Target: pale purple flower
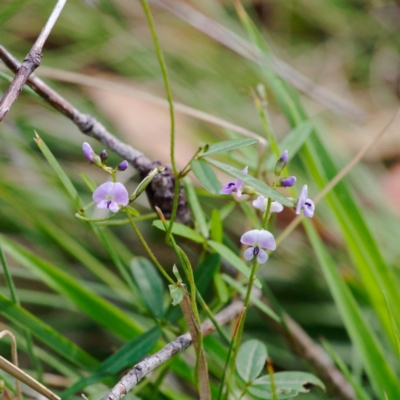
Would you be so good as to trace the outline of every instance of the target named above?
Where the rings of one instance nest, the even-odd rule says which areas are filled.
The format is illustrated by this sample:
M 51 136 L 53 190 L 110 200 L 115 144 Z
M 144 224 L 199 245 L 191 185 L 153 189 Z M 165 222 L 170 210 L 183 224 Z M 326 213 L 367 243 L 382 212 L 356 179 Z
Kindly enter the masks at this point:
M 311 199 L 307 198 L 308 194 L 308 188 L 305 184 L 302 188 L 296 207 L 296 214 L 300 214 L 301 209 L 303 209 L 303 213 L 305 217 L 309 217 L 309 218 L 313 217 L 315 208 L 313 201 Z
M 221 191 L 222 194 L 231 194 L 234 192 L 236 192 L 237 197 L 241 197 L 242 195 L 242 191 L 243 181 L 236 179 L 235 181 L 231 181 L 224 185 Z M 246 166 L 241 172 L 245 174 L 247 174 L 248 170 L 248 166 Z
M 124 171 L 128 168 L 128 164 L 129 165 L 127 160 L 123 160 L 118 166 L 119 167 L 117 167 L 119 171 Z
M 265 212 L 267 207 L 268 201 L 268 199 L 262 196 L 260 196 L 255 200 L 252 202 L 253 206 L 263 212 Z M 280 212 L 283 210 L 283 206 L 279 202 L 273 201 L 270 208 L 270 212 Z
M 273 235 L 269 231 L 265 230 L 250 230 L 242 235 L 241 240 L 240 238 L 241 243 L 252 246 L 245 250 L 244 254 L 244 258 L 249 261 L 253 259 L 256 255 L 258 263 L 262 264 L 266 262 L 268 258 L 268 256 L 264 249 L 275 250 L 276 246 L 275 240 Z
M 83 153 L 87 160 L 92 163 L 94 160 L 94 155 L 95 155 L 94 151 L 88 142 L 84 142 L 82 146 Z
M 292 187 L 296 182 L 296 177 L 294 176 L 289 176 L 289 177 L 281 179 L 280 181 L 280 185 L 283 187 Z
M 276 164 L 275 171 L 275 175 L 278 176 L 280 175 L 283 169 L 284 169 L 288 162 L 288 152 L 286 149 L 281 155 Z
M 119 205 L 126 206 L 129 202 L 129 197 L 128 192 L 124 185 L 120 183 L 106 182 L 98 187 L 93 194 L 92 199 L 97 203 L 97 207 L 101 209 L 104 208 L 108 208 L 110 211 L 115 212 L 119 211 Z

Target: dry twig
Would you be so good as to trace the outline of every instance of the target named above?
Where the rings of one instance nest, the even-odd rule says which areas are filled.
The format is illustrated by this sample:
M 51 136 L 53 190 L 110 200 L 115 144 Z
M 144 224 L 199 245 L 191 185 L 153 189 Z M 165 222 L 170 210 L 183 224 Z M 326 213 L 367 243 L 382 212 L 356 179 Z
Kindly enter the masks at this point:
M 167 345 L 162 349 L 156 353 L 140 362 L 133 367 L 103 399 L 104 400 L 118 400 L 125 396 L 132 388 L 136 386 L 139 381 L 160 365 L 164 363 L 177 354 L 183 351 L 192 344 L 192 339 L 189 333 L 185 333 Z M 223 325 L 231 321 L 239 315 L 243 308 L 243 302 L 238 300 L 234 302 L 218 313 L 215 317 L 219 325 Z M 207 320 L 201 325 L 203 336 L 207 336 L 213 332 L 215 328 L 211 321 Z
M 27 80 L 33 72 L 41 63 L 43 46 L 56 22 L 67 0 L 58 0 L 45 26 L 22 64 L 0 102 L 0 121 L 2 121 L 14 102 L 15 102 Z
M 80 130 L 83 133 L 94 138 L 132 164 L 139 172 L 142 179 L 146 177 L 150 171 L 162 165 L 160 161 L 153 161 L 146 157 L 144 154 L 123 142 L 110 133 L 103 125 L 90 115 L 82 113 L 78 110 L 70 103 L 47 85 L 40 79 L 33 75 L 31 75 L 26 83 L 41 97 L 57 110 L 72 121 Z M 159 207 L 163 212 L 167 219 L 170 217 L 172 208 L 174 188 L 174 176 L 170 166 L 166 166 L 164 171 L 158 174 L 153 180 L 146 190 L 150 203 L 153 207 Z M 177 220 L 184 223 L 188 222 L 190 218 L 190 211 L 187 205 L 186 198 L 182 187 L 180 191 Z M 15 59 L 4 47 L 0 46 L 0 58 L 12 72 L 17 73 L 19 69 L 19 63 Z

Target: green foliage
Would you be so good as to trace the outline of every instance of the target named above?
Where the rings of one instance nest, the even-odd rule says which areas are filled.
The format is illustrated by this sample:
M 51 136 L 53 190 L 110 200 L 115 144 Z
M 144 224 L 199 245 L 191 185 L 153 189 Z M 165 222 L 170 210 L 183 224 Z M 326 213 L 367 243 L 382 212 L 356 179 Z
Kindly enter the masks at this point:
M 289 327 L 272 328 L 282 321 L 283 312 L 289 312 L 313 341 L 326 337 L 325 347 L 360 399 L 399 399 L 399 338 L 400 316 L 398 218 L 387 205 L 386 179 L 394 187 L 398 176 L 386 174 L 396 162 L 397 148 L 389 138 L 386 150 L 376 145 L 373 162 L 363 161 L 336 184 L 316 206 L 316 216 L 288 234 L 285 229 L 293 218 L 298 188 L 307 183 L 311 199 L 324 189 L 362 145 L 360 137 L 353 136 L 358 127 L 348 123 L 342 115 L 354 115 L 354 108 L 307 83 L 295 70 L 301 71 L 319 85 L 329 87 L 371 110 L 371 122 L 363 126 L 363 137 L 369 137 L 397 104 L 394 68 L 398 63 L 398 27 L 391 19 L 398 6 L 379 2 L 270 2 L 234 4 L 217 2 L 195 2 L 196 12 L 187 4 L 171 9 L 146 8 L 147 21 L 139 4 L 122 1 L 69 1 L 43 49 L 42 65 L 35 72 L 83 113 L 90 113 L 123 141 L 145 153 L 150 159 L 185 167 L 182 176 L 192 220 L 189 226 L 174 222 L 171 235 L 165 242 L 165 227 L 139 195 L 159 171 L 141 181 L 125 172 L 118 176 L 136 200 L 125 216 L 133 218 L 155 258 L 151 260 L 126 219 L 104 217 L 90 202 L 94 188 L 108 178 L 81 155 L 82 141 L 89 140 L 69 121 L 46 106 L 36 93 L 26 86 L 0 126 L 0 246 L 5 255 L 0 272 L 0 318 L 17 337 L 18 349 L 30 357 L 21 357 L 23 370 L 41 377 L 40 369 L 70 379 L 61 396 L 66 399 L 83 390 L 91 400 L 101 398 L 131 367 L 187 331 L 179 306 L 184 291 L 170 281 L 183 281 L 191 291 L 193 318 L 201 322 L 211 317 L 218 331 L 204 340 L 213 399 L 223 392 L 226 399 L 247 396 L 257 399 L 331 399 L 331 393 L 323 394 L 324 384 L 312 374 L 306 352 L 294 354 L 283 339 Z M 246 230 L 262 228 L 263 215 L 250 204 L 255 197 L 221 195 L 221 184 L 227 183 L 220 171 L 286 206 L 285 212 L 272 216 L 267 225 L 280 243 L 266 265 L 256 269 L 255 286 L 241 323 L 217 324 L 213 315 L 247 296 L 252 268 L 243 259 L 239 238 Z M 40 32 L 54 4 L 45 0 L 6 0 L 0 3 L 1 42 L 21 61 Z M 193 399 L 197 383 L 192 358 L 176 356 L 159 366 L 128 395 L 132 399 Z M 285 172 L 297 175 L 296 187 L 276 191 L 271 177 L 278 151 L 289 151 L 289 164 Z M 160 70 L 160 61 L 172 118 L 176 116 L 176 132 L 170 149 L 161 139 L 175 129 L 173 120 L 165 126 L 159 109 L 165 102 L 150 93 L 164 93 Z M 13 75 L 1 66 L 0 91 L 5 92 Z M 303 97 L 279 76 L 286 75 L 303 88 Z M 0 354 L 8 357 L 9 341 L 0 340 Z M 0 379 L 8 390 L 14 382 L 0 370 Z M 274 58 L 272 49 L 294 68 L 294 72 Z M 149 21 L 154 21 L 156 47 L 150 39 Z M 110 163 L 115 166 L 122 160 L 109 150 Z M 75 214 L 100 220 L 96 223 L 77 219 Z M 223 367 L 236 359 L 236 373 Z M 339 109 L 341 117 L 320 108 Z M 270 361 L 268 375 L 264 370 L 267 354 Z M 321 92 L 327 97 L 310 103 Z M 242 332 L 246 340 L 237 350 Z M 241 23 L 249 40 L 242 39 Z M 157 138 L 151 136 L 152 127 L 159 132 Z M 184 383 L 181 387 L 174 384 L 176 377 Z M 249 174 L 240 172 L 247 164 Z M 266 92 L 260 94 L 260 81 Z

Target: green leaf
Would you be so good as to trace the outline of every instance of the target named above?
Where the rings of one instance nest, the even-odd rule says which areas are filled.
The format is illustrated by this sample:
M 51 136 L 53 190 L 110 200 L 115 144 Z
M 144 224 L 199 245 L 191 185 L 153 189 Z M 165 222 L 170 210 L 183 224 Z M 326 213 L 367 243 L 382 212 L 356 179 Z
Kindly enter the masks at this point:
M 273 375 L 277 394 L 279 399 L 288 399 L 296 396 L 300 393 L 305 393 L 309 392 L 309 385 L 320 387 L 324 391 L 325 387 L 321 380 L 309 373 L 303 372 L 278 372 Z M 273 399 L 270 376 L 266 375 L 255 380 L 248 388 L 250 394 L 260 399 Z
M 36 134 L 35 140 L 39 148 L 46 159 L 55 172 L 58 176 L 62 183 L 77 207 L 77 208 L 81 208 L 83 204 L 82 203 L 75 188 L 69 178 L 47 146 L 41 138 Z
M 79 391 L 102 380 L 107 376 L 113 376 L 117 374 L 122 370 L 128 367 L 133 367 L 133 364 L 139 361 L 147 355 L 153 349 L 161 334 L 161 330 L 157 327 L 155 327 L 132 340 L 121 347 L 118 351 L 101 363 L 92 375 L 84 378 L 75 383 L 61 394 L 61 398 L 67 398 Z
M 222 243 L 223 239 L 223 228 L 221 216 L 219 210 L 218 210 L 214 208 L 211 213 L 211 218 L 210 222 L 211 228 L 211 238 L 212 240 L 217 242 Z
M 190 206 L 191 210 L 197 226 L 201 233 L 204 238 L 209 238 L 209 233 L 208 228 L 204 212 L 201 206 L 193 184 L 189 178 L 185 176 L 184 180 L 186 191 L 188 202 Z
M 254 339 L 243 343 L 240 347 L 238 351 L 236 362 L 236 367 L 237 371 L 246 384 L 252 382 L 261 372 L 264 368 L 268 355 L 266 346 L 259 340 Z
M 253 177 L 242 172 L 238 169 L 231 166 L 209 158 L 204 159 L 210 164 L 234 177 L 242 181 L 247 185 L 253 188 L 266 197 L 270 197 L 274 200 L 286 206 L 293 207 L 294 205 L 290 200 L 283 195 L 277 191 L 273 189 L 263 182 Z
M 58 268 L 34 255 L 22 247 L 13 243 L 0 234 L 0 239 L 3 249 L 22 265 L 26 268 L 32 271 L 45 283 L 54 290 L 63 295 L 78 307 L 82 311 L 99 323 L 125 340 L 130 340 L 135 334 L 142 333 L 143 328 L 131 319 L 122 311 L 112 304 L 100 297 L 94 294 L 84 287 L 75 279 Z
M 288 150 L 288 160 L 290 161 L 296 154 L 301 148 L 311 134 L 313 130 L 313 124 L 309 121 L 304 121 L 298 125 L 287 134 L 278 146 L 281 151 Z M 271 154 L 267 162 L 267 170 L 270 171 L 274 170 L 277 160 L 275 156 Z
M 250 273 L 251 273 L 250 269 L 245 262 L 240 259 L 235 253 L 223 244 L 210 240 L 207 243 L 209 246 L 241 273 L 248 278 L 250 278 Z M 258 278 L 255 281 L 255 285 L 261 288 L 261 283 Z
M 43 322 L 20 306 L 17 305 L 12 301 L 0 293 L 0 314 L 22 329 L 27 330 L 40 341 L 53 350 L 58 354 L 71 362 L 78 367 L 88 370 L 93 370 L 98 365 L 98 361 L 82 350 L 76 345 L 60 334 L 48 325 Z
M 193 241 L 197 243 L 204 243 L 206 239 L 200 234 L 185 225 L 175 222 L 173 226 L 172 233 L 173 234 L 179 236 L 184 237 Z M 165 232 L 165 228 L 163 224 L 160 220 L 155 220 L 157 221 L 153 221 L 153 226 Z
M 207 150 L 199 154 L 198 157 L 202 157 L 220 153 L 223 153 L 248 146 L 253 144 L 258 143 L 258 140 L 253 138 L 246 138 L 242 139 L 237 139 L 220 142 L 215 144 L 209 145 Z
M 170 293 L 172 300 L 172 305 L 175 306 L 179 304 L 180 304 L 183 299 L 185 294 L 182 288 L 176 285 L 168 285 Z
M 154 318 L 162 318 L 164 314 L 163 307 L 164 287 L 163 282 L 155 267 L 151 261 L 143 257 L 135 257 L 130 264 L 130 269 L 135 281 L 139 295 L 143 302 L 146 306 L 148 311 L 152 314 Z
M 341 279 L 334 261 L 327 251 L 326 248 L 315 229 L 309 220 L 305 220 L 304 225 L 310 241 L 314 249 L 331 292 L 340 311 L 348 332 L 353 342 L 357 347 L 361 357 L 368 376 L 376 392 L 381 393 L 380 387 L 386 392 L 390 398 L 400 398 L 400 388 L 395 374 L 387 358 L 384 354 L 379 342 L 371 326 L 365 319 L 351 292 Z
M 221 190 L 221 185 L 216 176 L 214 172 L 208 165 L 208 164 L 201 160 L 191 160 L 191 168 L 194 174 L 203 187 L 211 193 L 214 194 L 219 194 Z
M 226 304 L 229 300 L 229 292 L 227 287 L 223 279 L 220 274 L 215 274 L 213 278 L 214 284 L 219 300 L 222 304 Z

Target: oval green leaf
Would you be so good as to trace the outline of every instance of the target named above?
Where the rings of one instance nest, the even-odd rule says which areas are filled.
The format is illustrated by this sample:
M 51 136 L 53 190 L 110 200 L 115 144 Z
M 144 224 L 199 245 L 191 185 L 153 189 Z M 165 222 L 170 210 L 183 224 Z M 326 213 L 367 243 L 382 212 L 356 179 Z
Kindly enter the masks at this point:
M 246 342 L 241 345 L 239 349 L 236 361 L 236 367 L 239 374 L 247 384 L 251 382 L 260 374 L 264 367 L 268 355 L 266 346 L 259 340 L 254 339 Z

